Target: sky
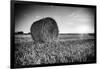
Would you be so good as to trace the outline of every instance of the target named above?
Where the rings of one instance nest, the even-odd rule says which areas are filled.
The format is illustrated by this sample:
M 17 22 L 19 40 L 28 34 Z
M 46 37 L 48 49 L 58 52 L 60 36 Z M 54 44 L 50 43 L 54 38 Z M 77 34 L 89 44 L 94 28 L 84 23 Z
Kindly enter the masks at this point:
M 25 33 L 26 33 L 30 32 L 30 28 L 33 22 L 34 23 L 36 21 L 46 17 L 52 17 L 57 23 L 59 29 L 59 33 L 94 33 L 94 9 L 90 8 L 78 7 L 60 6 L 46 5 L 38 5 L 30 4 L 32 5 L 26 4 L 16 4 L 14 10 L 15 8 L 15 32 L 22 31 Z

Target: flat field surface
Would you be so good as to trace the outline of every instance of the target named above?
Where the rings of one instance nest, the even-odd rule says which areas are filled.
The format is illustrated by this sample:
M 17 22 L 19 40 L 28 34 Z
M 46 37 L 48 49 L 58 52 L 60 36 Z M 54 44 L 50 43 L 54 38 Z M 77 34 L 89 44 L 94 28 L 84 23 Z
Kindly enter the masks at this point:
M 80 63 L 87 62 L 85 63 L 97 61 L 95 59 L 95 41 L 94 36 L 86 35 L 87 34 L 83 35 L 69 35 L 65 34 L 67 35 L 59 35 L 59 39 L 56 41 L 50 42 L 52 43 L 47 43 L 41 44 L 37 43 L 37 44 L 32 40 L 31 35 L 15 35 L 15 53 L 14 51 L 15 55 L 14 54 L 15 61 L 14 66 L 16 67 L 27 66 L 31 66 L 29 65 L 33 66 L 36 65 L 51 64 L 64 63 L 68 64 L 73 63 Z

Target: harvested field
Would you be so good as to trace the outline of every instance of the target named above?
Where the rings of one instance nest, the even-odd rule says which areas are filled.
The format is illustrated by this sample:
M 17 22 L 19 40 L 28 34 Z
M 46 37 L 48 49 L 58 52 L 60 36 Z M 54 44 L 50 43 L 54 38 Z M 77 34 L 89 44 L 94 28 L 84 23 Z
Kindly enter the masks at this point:
M 17 67 L 34 65 L 49 64 L 65 63 L 76 63 L 74 62 L 78 63 L 83 62 L 89 63 L 88 62 L 96 61 L 95 58 L 95 48 L 94 37 L 92 36 L 86 35 L 88 36 L 82 36 L 84 37 L 80 36 L 83 38 L 79 38 L 78 34 L 77 37 L 73 35 L 73 39 L 71 35 L 71 38 L 70 35 L 62 35 L 64 36 L 60 35 L 59 38 L 59 39 L 60 40 L 49 43 L 47 43 L 39 44 L 40 43 L 35 44 L 30 35 L 15 35 L 15 62 L 14 66 Z

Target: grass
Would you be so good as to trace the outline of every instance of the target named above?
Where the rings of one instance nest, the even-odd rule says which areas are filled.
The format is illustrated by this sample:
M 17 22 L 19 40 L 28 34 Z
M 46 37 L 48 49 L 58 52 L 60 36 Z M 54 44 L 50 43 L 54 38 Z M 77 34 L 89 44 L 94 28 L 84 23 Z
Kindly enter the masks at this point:
M 95 56 L 95 52 L 94 39 L 88 39 L 72 40 L 67 40 L 67 39 L 55 41 L 54 42 L 41 44 L 37 43 L 37 44 L 33 42 L 35 41 L 27 41 L 25 38 L 25 37 L 21 38 L 16 38 L 17 40 L 15 42 L 15 67 L 22 66 L 31 65 L 46 64 L 64 63 L 68 63 L 81 62 L 89 62 L 95 60 L 94 58 Z M 19 40 L 21 41 L 18 41 Z

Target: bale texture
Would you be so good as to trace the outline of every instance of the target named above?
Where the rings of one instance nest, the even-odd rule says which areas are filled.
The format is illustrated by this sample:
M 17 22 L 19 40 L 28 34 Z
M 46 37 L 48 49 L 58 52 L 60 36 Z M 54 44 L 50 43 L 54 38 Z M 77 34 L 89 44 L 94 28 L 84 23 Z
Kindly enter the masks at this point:
M 53 18 L 49 17 L 48 17 L 41 19 L 33 23 L 30 30 L 31 31 L 31 35 L 34 41 L 37 42 L 41 43 L 42 41 L 42 43 L 49 42 L 50 42 L 58 38 L 58 31 L 59 33 L 58 27 L 56 22 Z

